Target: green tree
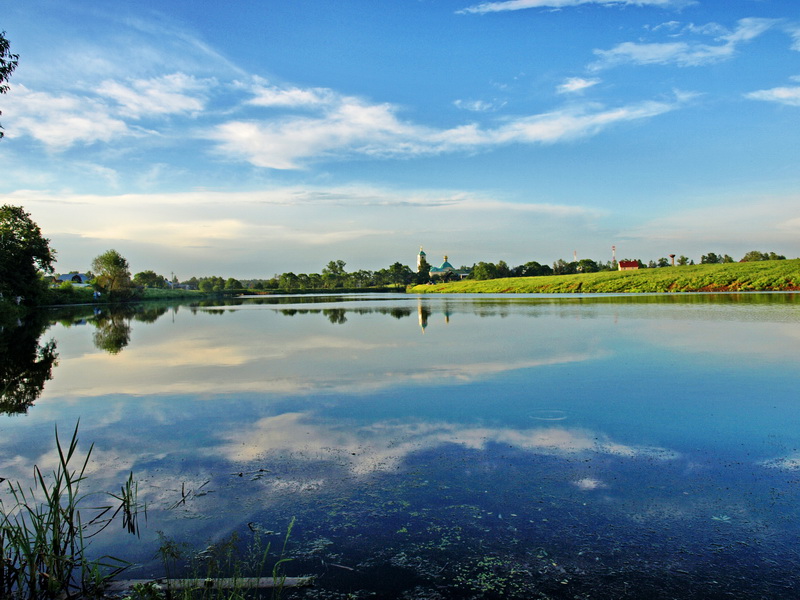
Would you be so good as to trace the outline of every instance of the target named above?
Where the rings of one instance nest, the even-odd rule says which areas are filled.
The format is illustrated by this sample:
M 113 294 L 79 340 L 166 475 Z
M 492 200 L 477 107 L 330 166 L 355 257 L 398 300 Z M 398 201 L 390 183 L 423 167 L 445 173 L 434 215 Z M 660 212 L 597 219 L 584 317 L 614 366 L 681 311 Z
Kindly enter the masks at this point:
M 299 283 L 298 276 L 292 272 L 288 272 L 280 275 L 279 281 L 279 285 L 280 289 L 287 290 L 298 289 Z
M 10 46 L 9 42 L 5 36 L 6 32 L 2 31 L 0 34 L 0 94 L 4 94 L 8 91 L 9 87 L 6 83 L 10 76 L 17 66 L 19 56 L 10 52 Z M 4 136 L 1 125 L 0 127 L 0 139 Z
M 724 260 L 722 256 L 719 256 L 715 253 L 711 252 L 706 255 L 701 255 L 701 264 L 713 264 L 722 263 Z
M 111 249 L 96 257 L 92 262 L 92 270 L 95 274 L 95 288 L 106 294 L 112 299 L 122 299 L 132 294 L 133 288 L 128 262 L 117 250 Z
M 741 258 L 742 262 L 764 261 L 767 260 L 784 260 L 787 258 L 785 256 L 776 254 L 775 252 L 771 252 L 767 253 L 754 250 L 746 253 L 742 259 Z
M 514 269 L 514 275 L 521 277 L 528 277 L 537 276 L 552 275 L 554 270 L 548 265 L 543 265 L 535 261 L 531 261 L 519 266 Z
M 230 290 L 235 290 L 242 289 L 242 285 L 240 281 L 232 277 L 231 277 L 226 280 L 225 285 L 225 289 Z
M 157 274 L 151 270 L 148 270 L 138 273 L 133 276 L 133 283 L 138 286 L 153 288 L 162 288 L 166 287 L 166 281 L 164 277 Z
M 598 265 L 595 260 L 589 259 L 582 259 L 577 262 L 576 271 L 580 273 L 591 273 L 598 272 L 600 269 Z
M 345 268 L 346 264 L 344 260 L 338 260 L 334 261 L 330 261 L 326 267 L 322 271 L 322 277 L 326 288 L 340 287 L 343 285 L 343 281 L 346 274 Z
M 682 266 L 686 266 L 689 262 L 689 261 L 688 257 L 682 255 L 678 257 L 677 261 L 677 265 Z
M 572 262 L 568 263 L 562 259 L 557 260 L 559 261 L 554 262 L 553 267 L 553 273 L 557 275 L 574 274 L 576 273 L 577 266 L 577 262 Z
M 424 255 L 420 261 L 418 270 L 415 276 L 415 284 L 427 284 L 430 280 L 430 271 L 431 265 L 427 261 Z
M 4 205 L 0 209 L 0 293 L 7 301 L 20 297 L 27 304 L 35 304 L 44 292 L 44 286 L 39 276 L 39 270 L 52 274 L 55 252 L 49 247 L 49 240 L 43 237 L 39 227 L 21 207 Z
M 501 259 L 496 265 L 496 278 L 504 278 L 511 277 L 512 273 L 510 268 L 506 262 Z
M 412 282 L 415 275 L 409 267 L 399 262 L 396 262 L 388 267 L 388 272 L 391 283 L 399 285 L 406 285 Z
M 493 263 L 489 263 L 481 261 L 474 265 L 471 274 L 471 278 L 475 280 L 488 280 L 498 278 L 498 273 L 496 265 Z

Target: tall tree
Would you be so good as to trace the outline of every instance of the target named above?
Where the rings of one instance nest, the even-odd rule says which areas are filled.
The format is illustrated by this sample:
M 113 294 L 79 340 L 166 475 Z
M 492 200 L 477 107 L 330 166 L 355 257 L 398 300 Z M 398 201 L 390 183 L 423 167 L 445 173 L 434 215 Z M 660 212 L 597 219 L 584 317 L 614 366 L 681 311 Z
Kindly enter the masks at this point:
M 7 300 L 21 297 L 26 304 L 35 304 L 43 292 L 44 287 L 39 277 L 39 270 L 48 273 L 52 273 L 56 253 L 49 247 L 49 240 L 43 237 L 39 227 L 21 207 L 4 205 L 0 209 L 0 293 Z
M 2 31 L 0 34 L 0 94 L 4 94 L 8 91 L 9 87 L 6 83 L 11 74 L 17 67 L 19 56 L 10 52 L 10 46 L 9 42 L 5 36 L 6 32 Z M 0 125 L 0 138 L 3 137 L 2 127 Z
M 155 273 L 153 270 L 147 270 L 135 274 L 133 278 L 133 283 L 138 286 L 154 288 L 162 288 L 166 287 L 166 281 L 164 277 Z
M 95 286 L 102 292 L 106 293 L 113 299 L 121 299 L 131 294 L 133 287 L 128 262 L 117 250 L 111 249 L 96 257 L 92 262 L 92 270 L 95 275 Z

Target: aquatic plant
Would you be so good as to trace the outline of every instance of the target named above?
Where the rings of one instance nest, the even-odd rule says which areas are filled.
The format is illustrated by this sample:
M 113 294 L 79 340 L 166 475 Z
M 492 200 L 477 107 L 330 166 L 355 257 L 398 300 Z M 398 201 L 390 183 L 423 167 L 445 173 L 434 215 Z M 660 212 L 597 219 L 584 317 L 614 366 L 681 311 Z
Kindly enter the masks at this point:
M 138 532 L 138 512 L 137 487 L 131 474 L 119 495 L 104 494 L 120 502 L 115 509 L 114 505 L 83 507 L 90 494 L 82 494 L 80 490 L 93 447 L 91 446 L 76 470 L 72 465 L 77 460 L 78 430 L 77 424 L 67 448 L 63 447 L 55 430 L 58 464 L 51 474 L 46 476 L 38 466 L 34 466 L 34 486 L 27 489 L 19 482 L 8 482 L 8 509 L 0 497 L 0 597 L 19 599 L 44 599 L 96 595 L 106 582 L 129 566 L 127 562 L 109 555 L 93 559 L 88 556 L 89 540 L 103 530 L 122 512 L 125 529 L 133 533 Z
M 230 600 L 258 597 L 266 589 L 272 600 L 280 600 L 285 588 L 311 584 L 311 578 L 287 578 L 284 566 L 293 559 L 286 556 L 288 542 L 296 520 L 292 518 L 288 526 L 278 555 L 270 570 L 266 569 L 270 558 L 271 542 L 264 543 L 260 528 L 251 526 L 254 536 L 245 550 L 241 552 L 239 535 L 235 532 L 225 540 L 210 545 L 202 551 L 193 554 L 189 553 L 187 544 L 175 542 L 159 532 L 160 544 L 156 554 L 162 561 L 166 578 L 150 582 L 131 582 L 124 600 L 161 600 L 165 598 L 172 600 Z M 178 561 L 189 558 L 188 570 L 192 575 L 187 578 L 177 578 Z M 271 574 L 264 578 L 265 573 Z M 123 585 L 127 582 L 118 582 Z

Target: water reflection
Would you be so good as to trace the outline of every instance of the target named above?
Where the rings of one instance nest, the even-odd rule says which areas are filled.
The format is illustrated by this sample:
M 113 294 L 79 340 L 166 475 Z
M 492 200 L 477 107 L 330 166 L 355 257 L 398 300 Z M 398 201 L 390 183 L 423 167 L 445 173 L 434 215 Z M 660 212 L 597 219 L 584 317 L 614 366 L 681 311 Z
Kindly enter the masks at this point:
M 57 362 L 56 342 L 52 340 L 40 343 L 40 339 L 48 323 L 39 315 L 21 322 L 0 326 L 0 414 L 25 414 L 43 391 L 45 383 L 52 378 L 52 371 Z
M 455 445 L 474 450 L 485 450 L 488 445 L 497 444 L 539 454 L 570 456 L 581 454 L 605 455 L 633 459 L 675 460 L 680 454 L 665 448 L 637 446 L 616 442 L 600 432 L 576 428 L 556 427 L 476 427 L 452 422 L 411 419 L 402 421 L 378 421 L 362 426 L 352 422 L 320 423 L 313 413 L 286 413 L 261 419 L 251 425 L 237 428 L 220 436 L 226 442 L 209 450 L 224 456 L 232 462 L 262 460 L 270 454 L 290 454 L 299 459 L 310 461 L 328 460 L 335 448 L 339 466 L 346 466 L 355 475 L 365 475 L 383 471 L 394 471 L 407 463 L 410 455 L 448 445 Z
M 58 339 L 60 357 L 52 379 L 25 420 L 0 420 L 0 477 L 22 477 L 36 460 L 48 465 L 53 422 L 68 431 L 80 417 L 83 437 L 95 443 L 97 486 L 115 489 L 119 475 L 132 468 L 141 481 L 140 494 L 148 503 L 150 527 L 200 547 L 231 532 L 252 532 L 252 523 L 277 532 L 294 515 L 300 524 L 293 552 L 299 572 L 320 574 L 319 598 L 360 589 L 361 596 L 462 598 L 481 596 L 472 572 L 523 583 L 495 597 L 679 597 L 790 597 L 797 552 L 800 493 L 797 483 L 800 418 L 795 405 L 800 372 L 796 349 L 800 327 L 795 295 L 766 295 L 767 300 L 640 297 L 433 298 L 283 299 L 152 307 L 146 312 L 74 312 L 55 321 L 45 337 Z M 142 549 L 127 549 L 150 570 L 155 538 L 144 535 Z M 329 563 L 343 564 L 359 572 L 348 583 L 331 576 Z M 396 592 L 383 586 L 393 572 L 409 584 Z

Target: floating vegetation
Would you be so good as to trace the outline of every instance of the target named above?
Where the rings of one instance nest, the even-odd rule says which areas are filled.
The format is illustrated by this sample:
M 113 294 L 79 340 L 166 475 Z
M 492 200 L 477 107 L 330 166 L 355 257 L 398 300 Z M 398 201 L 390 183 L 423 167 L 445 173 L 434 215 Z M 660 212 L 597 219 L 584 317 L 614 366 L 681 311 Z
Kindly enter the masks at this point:
M 730 516 L 725 514 L 720 514 L 722 515 L 712 516 L 712 519 L 719 522 L 723 522 L 727 523 L 732 521 L 730 520 L 732 520 Z

